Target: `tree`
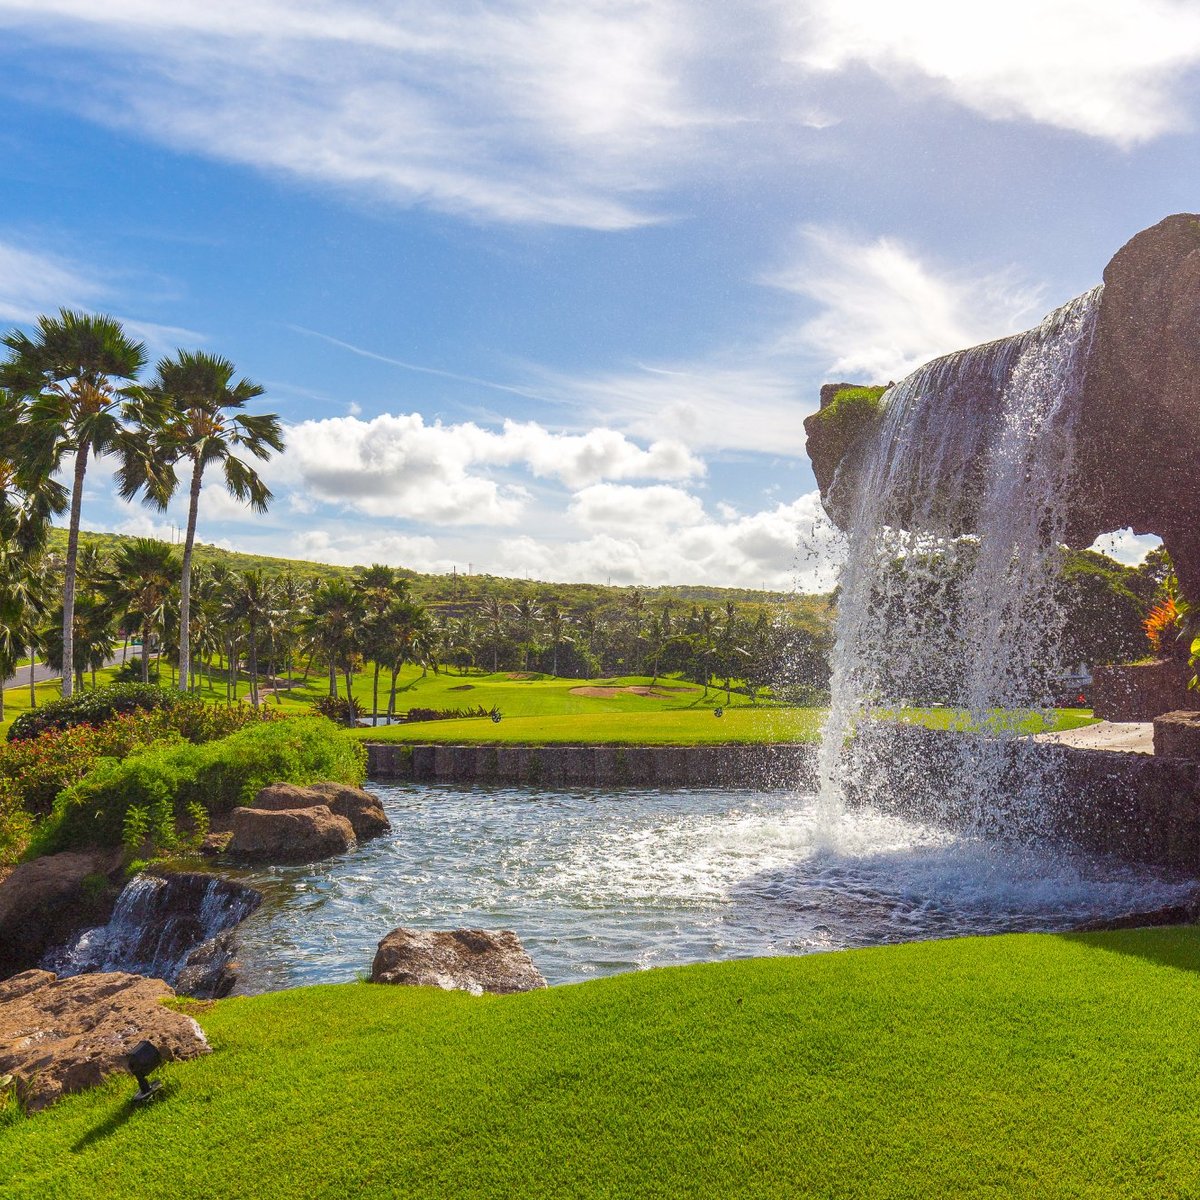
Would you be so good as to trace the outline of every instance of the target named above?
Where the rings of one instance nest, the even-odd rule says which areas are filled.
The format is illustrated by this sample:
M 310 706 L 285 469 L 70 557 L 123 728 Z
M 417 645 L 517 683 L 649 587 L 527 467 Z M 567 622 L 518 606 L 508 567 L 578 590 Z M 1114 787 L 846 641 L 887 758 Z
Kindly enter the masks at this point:
M 173 599 L 178 563 L 169 544 L 150 538 L 135 538 L 119 544 L 109 569 L 99 580 L 99 592 L 110 608 L 120 615 L 123 623 L 133 623 L 139 631 L 141 642 L 141 679 L 148 683 L 150 646 L 155 632 L 164 633 Z
M 157 365 L 157 378 L 130 403 L 136 434 L 123 443 L 123 463 L 119 476 L 121 496 L 130 500 L 141 492 L 152 505 L 164 510 L 179 484 L 174 465 L 182 460 L 190 465 L 188 512 L 181 569 L 179 657 L 180 688 L 187 689 L 190 670 L 191 564 L 203 475 L 208 467 L 220 464 L 228 492 L 259 513 L 266 513 L 272 494 L 255 470 L 234 453 L 239 449 L 262 461 L 284 447 L 280 423 L 276 414 L 249 414 L 241 411 L 249 401 L 264 394 L 263 387 L 244 378 L 234 381 L 235 366 L 227 359 L 199 351 L 178 351 L 173 358 L 163 358 Z
M 347 701 L 353 705 L 352 682 L 354 657 L 360 651 L 360 634 L 364 613 L 361 597 L 350 583 L 342 579 L 331 579 L 320 584 L 312 594 L 309 611 L 303 622 L 304 632 L 310 644 L 319 648 L 328 666 L 330 696 L 337 698 L 337 668 L 342 667 L 345 677 Z
M 224 609 L 225 619 L 232 625 L 241 624 L 246 628 L 250 678 L 250 702 L 255 708 L 259 705 L 258 675 L 258 649 L 262 632 L 271 624 L 275 605 L 275 588 L 260 569 L 243 572 L 231 595 L 227 598 Z
M 559 670 L 559 648 L 561 644 L 572 640 L 567 619 L 559 604 L 552 601 L 543 607 L 543 616 L 547 634 L 551 643 L 553 656 L 552 663 L 552 674 L 557 677 Z
M 480 614 L 491 644 L 493 661 L 493 673 L 498 672 L 499 649 L 506 636 L 506 614 L 505 607 L 496 595 L 490 594 L 484 597 Z
M 2 339 L 10 357 L 0 368 L 0 385 L 28 399 L 30 473 L 50 478 L 68 455 L 74 455 L 63 597 L 62 640 L 63 697 L 71 695 L 74 678 L 74 621 L 76 569 L 83 490 L 89 457 L 116 449 L 122 430 L 120 412 L 123 399 L 121 385 L 132 382 L 147 362 L 143 343 L 128 338 L 119 322 L 110 317 L 61 309 L 58 317 L 40 316 L 34 337 L 15 329 Z

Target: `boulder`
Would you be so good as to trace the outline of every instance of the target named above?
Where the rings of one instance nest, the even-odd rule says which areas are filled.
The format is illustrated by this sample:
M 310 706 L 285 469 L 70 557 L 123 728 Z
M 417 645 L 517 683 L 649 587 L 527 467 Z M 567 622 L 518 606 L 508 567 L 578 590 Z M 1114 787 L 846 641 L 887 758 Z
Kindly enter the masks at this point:
M 232 837 L 227 848 L 229 856 L 247 861 L 282 862 L 308 862 L 346 852 L 355 845 L 354 831 L 349 821 L 332 813 L 328 807 L 321 805 L 297 809 L 271 811 L 254 808 L 238 808 L 232 814 Z
M 120 889 L 117 882 L 123 858 L 119 850 L 97 849 L 84 851 L 71 851 L 39 858 L 17 867 L 0 885 L 0 978 L 36 965 L 50 947 L 61 942 L 81 927 L 107 921 Z
M 1172 557 L 1183 594 L 1200 604 L 1200 473 L 1196 469 L 1200 405 L 1200 214 L 1173 214 L 1130 240 L 1105 267 L 1095 329 L 1084 362 L 1073 474 L 1067 502 L 1065 539 L 1074 549 L 1090 546 L 1098 535 L 1126 527 L 1160 536 Z M 962 513 L 955 512 L 956 528 L 970 533 L 985 472 L 980 452 L 1000 414 L 1002 394 L 1026 334 L 1019 334 L 926 364 L 920 403 L 907 420 L 943 455 L 952 451 L 955 473 L 965 480 Z M 809 453 L 826 509 L 843 526 L 852 511 L 846 501 L 865 447 L 852 439 L 831 438 L 818 413 L 805 420 Z M 821 389 L 825 408 L 842 384 Z M 871 442 L 874 426 L 863 426 L 861 442 Z
M 1168 712 L 1155 717 L 1153 723 L 1154 752 L 1156 756 L 1170 757 L 1200 761 L 1200 712 L 1184 710 Z
M 240 965 L 236 960 L 237 944 L 237 929 L 227 929 L 202 944 L 190 953 L 174 984 L 179 994 L 202 999 L 217 999 L 229 995 L 237 981 Z
M 63 980 L 48 971 L 30 970 L 0 983 L 0 1075 L 13 1075 L 19 1097 L 28 1112 L 44 1108 L 61 1096 L 100 1084 L 109 1074 L 126 1070 L 125 1057 L 143 1038 L 152 1042 L 169 1062 L 189 1059 L 210 1052 L 205 1035 L 193 1019 L 163 1006 L 161 1001 L 175 994 L 163 981 L 125 973 L 89 974 Z
M 464 990 L 476 994 L 487 992 L 502 994 L 545 988 L 547 983 L 514 932 L 506 930 L 459 929 L 451 931 L 428 931 L 398 928 L 387 935 L 379 944 L 372 968 L 372 982 L 440 987 L 447 990 Z
M 378 797 L 364 789 L 336 782 L 322 782 L 306 786 L 283 783 L 275 783 L 260 790 L 251 807 L 271 811 L 289 810 L 324 805 L 336 815 L 343 817 L 351 823 L 357 840 L 363 841 L 389 831 L 391 826 Z

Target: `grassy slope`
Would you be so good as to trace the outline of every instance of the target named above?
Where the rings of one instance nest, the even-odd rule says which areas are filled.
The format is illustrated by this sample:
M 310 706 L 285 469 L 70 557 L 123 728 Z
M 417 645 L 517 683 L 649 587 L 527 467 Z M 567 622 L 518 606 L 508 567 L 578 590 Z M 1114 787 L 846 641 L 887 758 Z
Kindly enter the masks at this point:
M 656 970 L 502 999 L 349 984 L 221 1002 L 200 1017 L 218 1053 L 165 1070 L 167 1098 L 142 1111 L 128 1106 L 132 1083 L 125 1078 L 0 1131 L 0 1178 L 5 1196 L 283 1197 L 405 1196 L 420 1197 L 1130 1197 L 1195 1195 L 1200 1188 L 1199 1077 L 1200 929 L 1178 928 L 1096 935 L 1026 935 L 938 942 L 825 955 Z

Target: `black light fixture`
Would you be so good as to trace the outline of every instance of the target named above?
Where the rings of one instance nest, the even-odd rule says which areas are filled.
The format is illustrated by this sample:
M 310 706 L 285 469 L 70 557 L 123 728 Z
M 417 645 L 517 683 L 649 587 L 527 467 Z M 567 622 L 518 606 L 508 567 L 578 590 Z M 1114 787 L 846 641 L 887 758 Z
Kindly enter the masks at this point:
M 160 1081 L 151 1081 L 146 1077 L 164 1062 L 161 1052 L 150 1042 L 144 1039 L 136 1045 L 127 1057 L 127 1066 L 139 1084 L 139 1090 L 132 1098 L 134 1102 L 144 1102 L 151 1098 L 163 1085 Z
M 714 710 L 713 716 L 717 718 L 722 718 L 724 714 L 723 708 L 718 706 Z

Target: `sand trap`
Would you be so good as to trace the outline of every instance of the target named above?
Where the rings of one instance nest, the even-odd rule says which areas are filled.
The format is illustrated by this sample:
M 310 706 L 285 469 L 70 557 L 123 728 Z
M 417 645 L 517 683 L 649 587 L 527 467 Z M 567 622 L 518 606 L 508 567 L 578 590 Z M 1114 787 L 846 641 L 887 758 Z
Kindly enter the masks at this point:
M 659 685 L 652 686 L 644 685 L 632 685 L 621 687 L 583 686 L 570 689 L 570 694 L 598 698 L 613 698 L 623 694 L 664 698 L 675 692 L 692 692 L 700 690 L 696 687 Z

